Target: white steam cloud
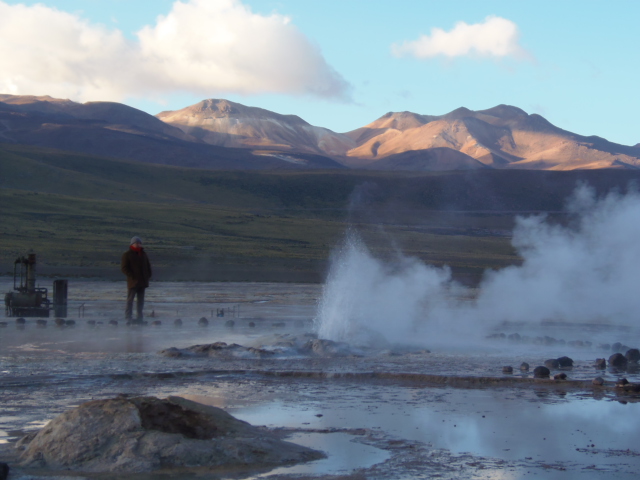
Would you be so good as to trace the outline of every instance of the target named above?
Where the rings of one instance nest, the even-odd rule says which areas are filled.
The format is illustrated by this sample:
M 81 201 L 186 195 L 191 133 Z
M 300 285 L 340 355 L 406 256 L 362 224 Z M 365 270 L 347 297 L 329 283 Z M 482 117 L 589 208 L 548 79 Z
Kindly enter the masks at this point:
M 518 218 L 512 242 L 523 259 L 522 265 L 486 272 L 476 298 L 464 297 L 469 291 L 452 280 L 448 269 L 429 266 L 414 258 L 400 258 L 397 262 L 386 263 L 374 258 L 365 247 L 352 236 L 336 257 L 325 286 L 316 324 L 320 338 L 352 342 L 361 340 L 364 331 L 369 339 L 372 333 L 393 342 L 430 344 L 435 338 L 440 342 L 476 341 L 502 321 L 537 322 L 548 320 L 588 323 L 636 324 L 640 322 L 640 197 L 639 193 L 630 193 L 624 196 L 612 193 L 599 200 L 592 189 L 582 186 L 577 189 L 567 206 L 575 221 L 567 226 L 549 224 L 544 216 Z
M 507 19 L 495 16 L 488 16 L 483 23 L 471 24 L 459 22 L 448 32 L 438 28 L 432 28 L 430 35 L 422 35 L 415 41 L 406 41 L 401 44 L 393 44 L 391 48 L 393 54 L 398 57 L 411 56 L 421 59 L 437 57 L 438 56 L 455 57 L 475 55 L 485 57 L 514 57 L 519 58 L 526 57 L 527 53 L 519 44 L 519 33 L 517 25 L 513 22 Z
M 34 6 L 10 5 L 0 0 L 0 59 L 0 92 L 14 94 L 46 94 L 78 100 L 120 100 L 133 96 L 154 98 L 163 93 L 187 92 L 210 96 L 217 93 L 255 94 L 262 93 L 302 94 L 343 101 L 349 100 L 350 86 L 324 59 L 319 49 L 293 25 L 288 17 L 276 14 L 266 16 L 255 14 L 238 0 L 202 0 L 176 1 L 168 15 L 158 17 L 156 23 L 140 29 L 135 41 L 127 40 L 120 31 L 92 24 L 78 16 L 39 4 Z

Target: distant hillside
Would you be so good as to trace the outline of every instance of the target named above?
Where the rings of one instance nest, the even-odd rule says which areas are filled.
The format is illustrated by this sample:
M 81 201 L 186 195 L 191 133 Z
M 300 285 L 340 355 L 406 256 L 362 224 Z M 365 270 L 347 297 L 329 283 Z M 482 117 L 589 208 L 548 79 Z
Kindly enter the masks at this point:
M 287 169 L 314 168 L 343 168 L 340 164 L 324 156 L 292 152 L 285 156 L 259 152 L 209 145 L 146 113 L 119 103 L 105 102 L 90 102 L 84 104 L 46 97 L 0 95 L 0 142 L 31 145 L 87 154 L 152 163 L 190 167 L 214 169 Z
M 450 149 L 461 153 L 489 167 L 502 169 L 511 168 L 542 170 L 560 170 L 640 167 L 640 152 L 634 147 L 619 145 L 595 136 L 585 137 L 558 128 L 539 115 L 529 114 L 518 108 L 504 104 L 487 110 L 476 111 L 460 108 L 442 116 L 432 116 L 418 115 L 410 112 L 388 113 L 365 127 L 346 133 L 359 145 L 345 153 L 349 158 L 342 161 L 347 165 L 360 167 L 398 164 L 393 158 L 398 155 L 411 155 L 420 161 L 414 152 L 438 149 Z M 420 169 L 418 164 L 405 160 L 400 163 L 402 169 Z M 381 158 L 390 159 L 381 163 Z M 464 165 L 471 165 L 468 159 Z
M 208 99 L 180 110 L 162 112 L 155 117 L 125 105 L 109 102 L 89 102 L 84 104 L 48 97 L 0 95 L 0 142 L 38 146 L 99 156 L 178 166 L 224 170 L 362 169 L 390 171 L 441 171 L 497 169 L 556 170 L 593 169 L 640 169 L 640 147 L 619 145 L 596 136 L 581 136 L 554 126 L 540 115 L 530 114 L 514 106 L 501 105 L 485 110 L 473 111 L 462 107 L 444 115 L 422 115 L 410 112 L 389 112 L 368 125 L 346 133 L 337 133 L 325 128 L 311 125 L 296 115 L 285 115 L 220 99 Z
M 186 133 L 211 145 L 257 149 L 269 149 L 341 156 L 346 150 L 355 147 L 355 143 L 348 137 L 320 127 L 314 127 L 296 115 L 283 115 L 263 109 L 246 106 L 226 100 L 209 99 L 180 110 L 162 112 L 156 116 L 161 120 L 179 128 Z

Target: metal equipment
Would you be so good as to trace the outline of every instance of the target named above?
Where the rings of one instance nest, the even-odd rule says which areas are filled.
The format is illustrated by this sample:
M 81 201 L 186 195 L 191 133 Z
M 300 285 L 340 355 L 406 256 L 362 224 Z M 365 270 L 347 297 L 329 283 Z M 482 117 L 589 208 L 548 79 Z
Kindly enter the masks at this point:
M 53 309 L 55 317 L 67 317 L 67 302 L 68 284 L 67 280 L 54 280 L 53 285 L 53 304 L 47 295 L 48 289 L 36 286 L 36 254 L 31 253 L 24 257 L 19 257 L 14 263 L 14 291 L 5 294 L 5 312 L 8 317 L 49 317 L 49 312 Z

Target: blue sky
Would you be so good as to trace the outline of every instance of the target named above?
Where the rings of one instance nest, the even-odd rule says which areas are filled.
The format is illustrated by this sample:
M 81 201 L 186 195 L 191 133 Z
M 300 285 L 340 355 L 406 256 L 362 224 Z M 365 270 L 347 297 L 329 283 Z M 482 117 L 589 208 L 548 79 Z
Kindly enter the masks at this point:
M 0 58 L 6 58 L 0 70 L 0 93 L 47 94 L 79 100 L 118 100 L 151 113 L 182 108 L 206 98 L 224 98 L 286 114 L 297 114 L 312 124 L 343 132 L 363 126 L 389 111 L 410 111 L 438 116 L 461 106 L 476 110 L 506 103 L 543 116 L 558 126 L 583 135 L 598 135 L 620 144 L 640 143 L 640 97 L 636 94 L 640 71 L 639 2 L 564 1 L 560 2 L 468 1 L 453 2 L 405 0 L 386 1 L 326 0 L 315 2 L 303 0 L 182 0 L 186 8 L 176 10 L 176 2 L 165 0 L 45 0 L 40 2 L 0 0 Z M 223 40 L 206 45 L 212 35 Z M 166 17 L 163 25 L 158 24 L 159 15 Z

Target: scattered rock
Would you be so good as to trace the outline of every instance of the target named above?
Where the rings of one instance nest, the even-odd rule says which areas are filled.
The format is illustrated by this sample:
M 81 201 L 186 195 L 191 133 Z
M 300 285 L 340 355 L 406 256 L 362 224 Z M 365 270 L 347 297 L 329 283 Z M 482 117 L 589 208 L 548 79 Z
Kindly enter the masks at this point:
M 284 322 L 274 322 L 273 324 L 272 322 L 272 327 L 278 328 L 282 328 L 286 326 L 286 323 Z
M 560 366 L 559 361 L 556 359 L 549 359 L 544 362 L 545 367 L 546 367 L 550 370 L 554 369 L 558 369 Z
M 0 323 L 0 328 L 6 328 L 8 326 L 8 322 L 4 321 L 3 321 L 1 322 Z
M 595 367 L 598 369 L 606 369 L 607 363 L 606 359 L 602 358 L 597 358 L 595 362 Z
M 567 378 L 567 377 L 566 373 L 562 372 L 554 375 L 554 380 L 566 380 Z
M 96 323 L 96 321 L 94 320 L 89 320 L 85 323 L 89 326 L 95 327 Z
M 506 366 L 502 367 L 502 372 L 506 374 L 512 374 L 513 372 L 513 368 L 510 366 Z
M 629 381 L 625 378 L 620 378 L 616 383 L 616 387 L 621 387 L 629 384 Z
M 74 327 L 76 324 L 75 320 L 66 320 L 65 322 L 65 326 L 68 327 Z
M 507 336 L 508 340 L 515 342 L 521 342 L 521 338 L 520 334 L 516 333 L 513 333 Z
M 592 384 L 596 386 L 600 386 L 604 385 L 604 379 L 601 377 L 597 377 L 592 380 Z
M 110 320 L 108 323 L 108 325 L 117 327 L 118 325 L 118 321 L 116 320 Z M 129 322 L 126 323 L 129 324 Z
M 0 480 L 7 480 L 9 473 L 9 469 L 10 471 L 8 464 L 4 463 L 5 462 L 0 462 Z
M 184 324 L 183 323 L 182 319 L 179 318 L 174 320 L 174 326 L 179 327 L 180 327 Z
M 620 353 L 615 353 L 609 357 L 608 362 L 610 367 L 625 369 L 628 363 L 628 362 L 626 357 Z
M 251 328 L 255 328 L 256 325 L 255 322 L 251 321 L 248 324 L 248 326 Z
M 208 326 L 209 324 L 209 322 L 207 318 L 205 317 L 201 317 L 198 321 L 198 325 L 203 326 Z
M 47 320 L 41 319 L 37 319 L 36 322 L 37 327 L 40 328 L 45 328 L 47 325 Z
M 538 366 L 534 368 L 533 373 L 535 378 L 549 378 L 550 372 L 550 371 L 547 367 L 543 366 Z
M 576 347 L 584 347 L 585 345 L 584 341 L 580 340 L 576 340 L 567 342 L 568 347 L 569 346 Z
M 557 360 L 558 363 L 560 368 L 566 368 L 573 367 L 573 361 L 570 357 L 564 356 L 563 357 L 559 357 Z
M 91 401 L 64 413 L 51 421 L 30 441 L 24 443 L 25 449 L 20 455 L 21 466 L 29 468 L 45 468 L 49 470 L 70 470 L 75 472 L 98 473 L 104 472 L 139 473 L 169 468 L 255 466 L 287 464 L 323 458 L 322 453 L 279 439 L 269 431 L 257 428 L 233 417 L 221 409 L 203 405 L 178 397 L 163 399 L 153 397 L 119 398 Z
M 225 326 L 229 328 L 231 328 L 235 326 L 235 321 L 233 320 L 228 320 L 225 322 Z
M 598 348 L 605 351 L 609 351 L 611 350 L 611 346 L 612 345 L 604 343 L 606 344 L 600 344 Z
M 524 362 L 522 362 L 520 366 L 520 370 L 523 371 L 529 371 L 530 367 L 530 365 L 528 363 Z
M 163 323 L 159 320 L 156 320 L 151 322 L 151 326 L 161 326 L 162 324 Z
M 20 317 L 15 320 L 16 325 L 25 325 L 26 323 L 26 322 L 25 318 Z
M 636 349 L 637 348 L 633 348 L 626 351 L 625 356 L 628 361 L 628 362 L 632 362 L 637 363 L 640 359 L 640 350 Z
M 611 351 L 616 352 L 621 352 L 622 350 L 622 344 L 619 342 L 615 342 L 615 343 L 611 345 Z

